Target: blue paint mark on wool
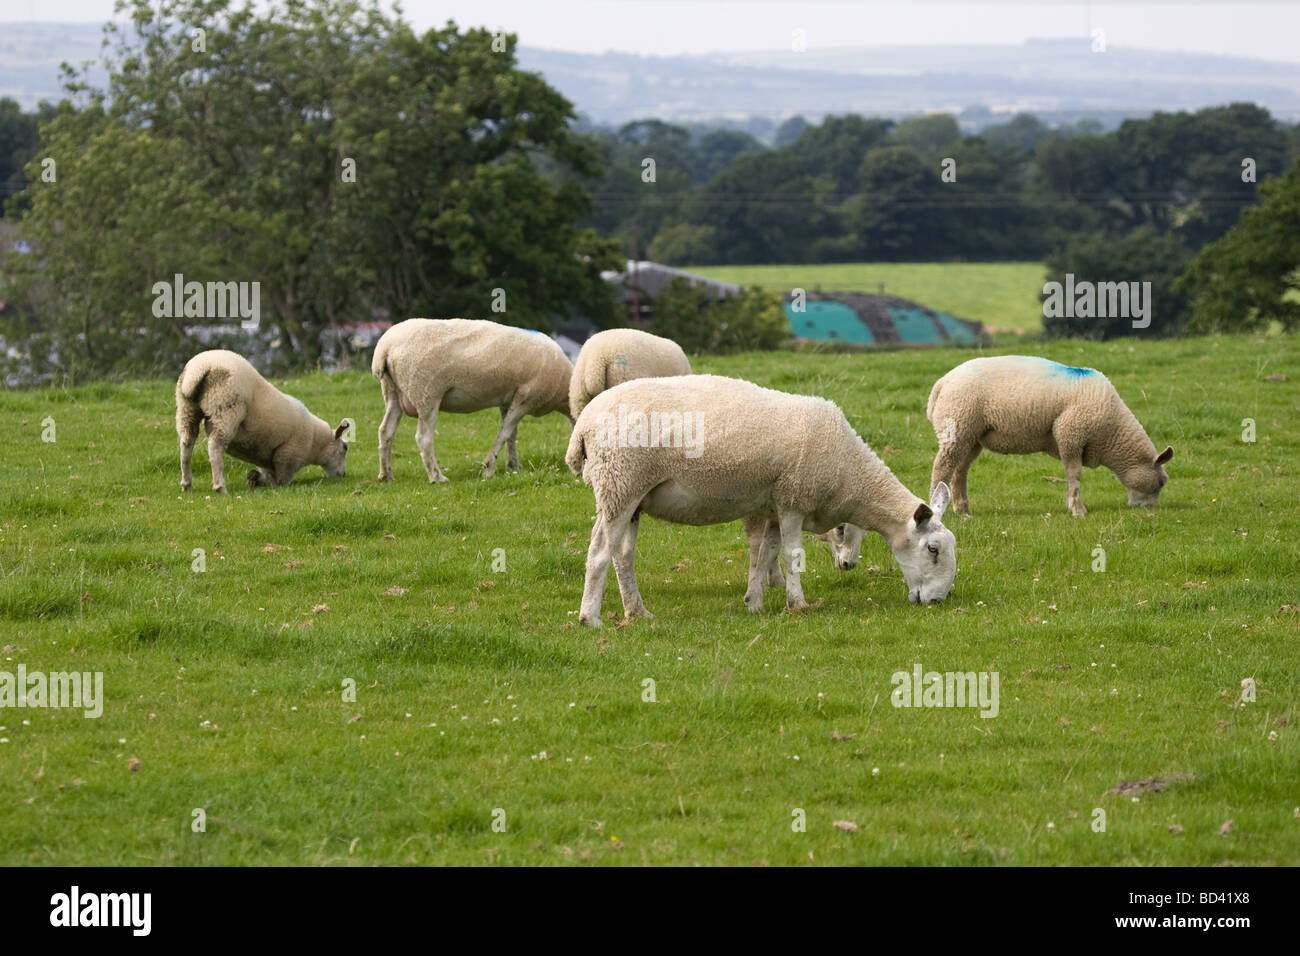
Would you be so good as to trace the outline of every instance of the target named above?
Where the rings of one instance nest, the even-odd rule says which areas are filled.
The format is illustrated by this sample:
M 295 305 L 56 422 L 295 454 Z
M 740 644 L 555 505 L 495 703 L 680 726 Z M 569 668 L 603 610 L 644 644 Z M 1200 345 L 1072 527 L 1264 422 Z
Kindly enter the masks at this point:
M 1043 367 L 1045 372 L 1055 375 L 1060 375 L 1072 378 L 1078 378 L 1096 374 L 1096 370 L 1088 368 L 1068 366 L 1048 359 L 1037 357 L 1027 358 L 1027 360 Z
M 1053 362 L 1052 364 L 1060 372 L 1072 377 L 1086 376 L 1094 373 L 1094 370 L 1089 368 L 1067 366 Z

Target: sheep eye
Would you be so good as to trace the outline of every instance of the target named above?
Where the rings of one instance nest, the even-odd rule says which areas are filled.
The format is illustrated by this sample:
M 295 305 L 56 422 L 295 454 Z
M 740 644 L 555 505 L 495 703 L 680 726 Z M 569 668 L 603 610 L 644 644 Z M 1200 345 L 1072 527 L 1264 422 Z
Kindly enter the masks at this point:
M 841 536 L 845 534 L 847 525 L 843 523 L 836 527 L 837 534 L 838 532 Z

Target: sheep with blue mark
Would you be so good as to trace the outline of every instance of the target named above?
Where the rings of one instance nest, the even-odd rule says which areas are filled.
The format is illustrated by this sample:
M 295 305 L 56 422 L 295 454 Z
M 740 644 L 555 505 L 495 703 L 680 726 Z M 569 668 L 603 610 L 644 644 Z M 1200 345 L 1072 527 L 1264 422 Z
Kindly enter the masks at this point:
M 1159 453 L 1145 431 L 1106 376 L 1095 369 L 1067 366 L 1039 357 L 1001 356 L 972 359 L 954 368 L 934 384 L 927 406 L 927 417 L 935 429 L 940 446 L 932 469 L 932 488 L 943 482 L 949 486 L 957 512 L 970 516 L 966 479 L 971 465 L 983 449 L 1004 454 L 1048 453 L 1064 463 L 1069 511 L 1078 518 L 1087 514 L 1079 493 L 1082 468 L 1108 467 L 1127 489 L 1129 506 L 1154 507 L 1168 478 L 1163 466 L 1174 457 L 1172 446 Z

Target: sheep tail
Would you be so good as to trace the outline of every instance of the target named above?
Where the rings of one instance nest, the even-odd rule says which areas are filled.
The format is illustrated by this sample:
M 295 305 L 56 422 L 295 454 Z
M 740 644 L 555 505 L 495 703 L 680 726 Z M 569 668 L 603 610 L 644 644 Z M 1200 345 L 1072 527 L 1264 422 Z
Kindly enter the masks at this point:
M 382 338 L 377 344 L 372 358 L 371 367 L 372 375 L 377 379 L 382 379 L 387 369 L 387 354 L 388 350 L 387 345 Z
M 937 404 L 940 394 L 943 380 L 941 377 L 934 385 L 929 396 L 926 413 L 928 420 L 934 423 L 934 410 Z
M 566 465 L 575 476 L 582 477 L 583 467 L 586 458 L 583 434 L 578 428 L 574 428 L 571 435 L 565 459 Z
M 207 378 L 212 368 L 206 362 L 201 364 L 192 362 L 186 365 L 177 387 L 177 395 L 190 403 L 197 403 L 200 397 Z

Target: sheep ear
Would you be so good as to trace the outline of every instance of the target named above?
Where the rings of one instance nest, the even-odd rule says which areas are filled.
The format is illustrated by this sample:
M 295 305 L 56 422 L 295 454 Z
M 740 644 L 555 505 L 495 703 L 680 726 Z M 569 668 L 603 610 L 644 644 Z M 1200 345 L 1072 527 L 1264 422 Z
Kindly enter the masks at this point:
M 1157 456 L 1154 463 L 1157 465 L 1162 465 L 1172 459 L 1174 455 L 1174 452 L 1172 446 L 1167 446 L 1166 449 Z
M 923 527 L 933 516 L 933 512 L 930 506 L 922 501 L 917 507 L 913 517 L 916 525 L 919 528 Z
M 941 520 L 944 513 L 951 500 L 951 495 L 948 486 L 942 480 L 935 488 L 930 501 L 930 507 L 933 511 L 936 520 Z
M 334 432 L 334 437 L 337 439 L 342 437 L 343 435 L 354 424 L 350 418 L 344 418 Z

